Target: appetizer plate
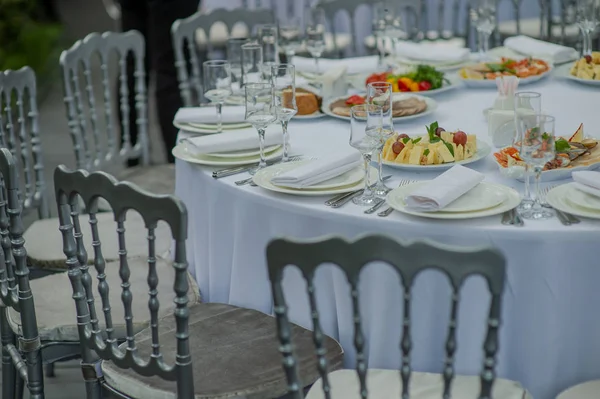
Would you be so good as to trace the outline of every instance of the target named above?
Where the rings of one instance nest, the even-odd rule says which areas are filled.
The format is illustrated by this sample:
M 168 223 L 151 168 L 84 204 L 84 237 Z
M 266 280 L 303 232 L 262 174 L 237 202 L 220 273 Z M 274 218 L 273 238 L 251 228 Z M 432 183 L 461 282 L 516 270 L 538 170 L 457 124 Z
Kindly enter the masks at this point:
M 594 170 L 600 168 L 600 163 L 589 165 L 588 166 L 568 167 L 549 170 L 542 172 L 541 179 L 542 182 L 547 182 L 568 179 L 572 177 L 572 172 L 586 170 Z M 499 164 L 498 165 L 500 172 L 503 176 L 521 181 L 524 181 L 525 172 L 525 168 L 521 166 L 513 166 L 507 169 Z
M 426 65 L 431 66 L 442 72 L 457 70 L 470 64 L 473 62 L 470 58 L 466 58 L 462 60 L 449 62 L 443 62 L 435 63 L 430 61 L 426 61 L 407 58 L 399 58 L 397 61 L 398 63 L 411 66 L 422 65 Z
M 396 188 L 389 193 L 386 199 L 387 203 L 394 209 L 403 213 L 415 216 L 437 219 L 450 219 L 459 220 L 486 217 L 500 214 L 515 208 L 520 204 L 521 198 L 518 192 L 511 188 L 502 185 L 484 182 L 480 183 L 478 187 L 483 186 L 482 188 L 476 188 L 470 191 L 478 190 L 472 195 L 467 193 L 455 201 L 442 211 L 434 212 L 420 212 L 407 209 L 406 204 L 404 199 L 414 190 L 427 182 L 418 182 L 405 186 Z M 499 197 L 488 194 L 494 192 L 498 195 L 504 194 L 504 199 L 496 205 L 483 209 L 476 203 L 482 199 L 481 195 L 485 195 L 487 199 L 485 203 L 490 204 L 496 202 Z M 460 211 L 448 212 L 447 209 L 451 209 L 454 203 L 458 203 L 457 209 L 480 208 L 476 210 L 470 211 Z
M 566 71 L 568 72 L 563 76 L 566 78 L 581 84 L 593 86 L 600 86 L 600 80 L 585 79 L 579 78 L 570 74 L 570 71 Z
M 425 91 L 415 92 L 415 94 L 426 96 L 432 96 L 452 90 L 458 88 L 463 84 L 454 76 L 447 77 L 449 82 L 444 82 L 443 86 L 438 89 Z M 352 78 L 349 82 L 351 86 L 358 90 L 364 91 L 366 88 L 366 80 L 371 74 L 364 74 Z
M 596 211 L 574 205 L 569 199 L 573 192 L 577 190 L 572 183 L 558 186 L 549 191 L 546 197 L 547 203 L 557 210 L 577 216 L 582 217 L 596 219 L 600 219 L 600 211 Z
M 326 116 L 326 114 L 322 112 L 319 111 L 312 114 L 306 115 L 295 115 L 293 118 L 293 120 L 307 120 L 318 119 Z
M 235 158 L 255 157 L 260 155 L 260 149 L 247 149 L 245 150 L 234 151 L 230 152 L 214 153 L 205 154 L 208 156 L 218 158 L 226 158 L 230 159 Z M 282 146 L 280 145 L 272 145 L 274 146 L 269 146 L 264 149 L 265 154 L 270 153 L 276 150 Z
M 285 164 L 279 164 L 268 167 L 256 173 L 253 178 L 254 183 L 267 190 L 282 193 L 300 196 L 327 196 L 355 191 L 364 188 L 364 183 L 362 179 L 357 183 L 335 188 L 325 189 L 316 189 L 312 188 L 296 189 L 278 186 L 271 183 L 271 179 L 277 174 L 282 173 L 281 167 L 293 168 L 297 166 L 293 163 L 289 163 L 289 167 L 287 163 Z M 370 166 L 371 170 L 371 179 L 370 184 L 376 183 L 377 179 L 377 171 L 375 167 Z
M 189 133 L 206 134 L 213 134 L 218 133 L 217 129 L 217 125 L 209 124 L 184 124 L 174 121 L 173 124 L 175 127 Z M 234 130 L 251 127 L 251 124 L 244 122 L 239 123 L 223 123 L 223 131 Z
M 405 121 L 423 117 L 432 114 L 437 108 L 437 102 L 431 98 L 416 94 L 408 93 L 393 93 L 393 101 L 399 101 L 411 98 L 416 98 L 425 102 L 427 106 L 426 110 L 422 113 L 400 117 L 395 117 L 392 119 L 396 122 Z M 350 121 L 352 117 L 349 117 L 338 115 L 332 112 L 330 108 L 331 104 L 337 101 L 348 98 L 350 96 L 344 96 L 340 97 L 332 98 L 323 102 L 322 111 L 329 116 L 339 119 Z
M 390 167 L 407 170 L 414 171 L 440 171 L 444 170 L 449 169 L 455 165 L 458 164 L 464 165 L 476 162 L 488 156 L 491 152 L 491 147 L 486 143 L 480 140 L 477 140 L 477 150 L 476 155 L 466 160 L 455 162 L 433 165 L 420 165 L 402 164 L 384 160 L 383 164 Z
M 569 202 L 573 205 L 589 210 L 589 211 L 600 212 L 600 198 L 577 189 L 577 186 L 573 184 L 568 184 L 572 188 L 569 193 L 567 200 Z
M 214 157 L 207 155 L 195 155 L 190 152 L 184 142 L 181 142 L 172 149 L 172 153 L 174 157 L 184 161 L 196 164 L 211 166 L 241 166 L 257 163 L 261 160 L 259 156 L 255 156 L 232 158 L 224 158 Z M 281 156 L 283 151 L 280 145 L 275 151 L 265 154 L 265 160 L 271 160 Z
M 309 190 L 313 191 L 318 190 L 328 190 L 347 187 L 355 185 L 363 181 L 364 173 L 364 169 L 362 165 L 361 165 L 351 170 L 340 175 L 317 184 L 312 185 L 308 187 L 300 188 L 291 187 L 280 184 L 272 184 L 278 187 L 295 190 Z M 306 161 L 290 162 L 283 164 L 279 164 L 271 166 L 272 169 L 271 176 L 273 178 L 281 174 L 299 167 L 306 164 L 315 161 Z
M 491 79 L 472 79 L 464 78 L 457 73 L 457 78 L 462 82 L 468 87 L 477 88 L 496 88 L 496 81 Z M 540 80 L 548 76 L 553 70 L 552 66 L 550 66 L 549 70 L 539 75 L 529 77 L 525 78 L 519 80 L 519 85 L 531 84 Z

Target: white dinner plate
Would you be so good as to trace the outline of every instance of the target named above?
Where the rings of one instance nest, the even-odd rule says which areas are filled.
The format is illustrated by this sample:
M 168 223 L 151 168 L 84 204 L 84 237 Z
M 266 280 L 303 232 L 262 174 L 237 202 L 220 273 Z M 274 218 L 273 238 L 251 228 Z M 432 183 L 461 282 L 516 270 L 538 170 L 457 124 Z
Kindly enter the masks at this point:
M 188 151 L 185 142 L 181 142 L 172 149 L 172 153 L 174 157 L 184 161 L 196 164 L 211 166 L 240 166 L 253 164 L 260 162 L 260 157 L 256 156 L 233 158 L 222 158 L 205 155 L 195 155 Z M 282 155 L 282 147 L 280 146 L 274 151 L 265 155 L 265 160 L 272 160 Z
M 233 151 L 229 152 L 213 153 L 209 153 L 205 155 L 207 156 L 219 158 L 242 158 L 256 156 L 260 156 L 260 149 L 247 149 L 245 150 Z M 271 153 L 282 146 L 280 145 L 269 146 L 264 148 L 265 154 Z
M 244 105 L 245 103 L 245 99 L 244 95 L 232 95 L 226 99 L 224 103 L 227 105 Z
M 491 147 L 486 143 L 480 140 L 477 140 L 477 151 L 474 156 L 466 160 L 456 162 L 446 163 L 434 165 L 420 165 L 402 164 L 391 161 L 384 160 L 383 163 L 385 165 L 394 168 L 407 170 L 414 171 L 440 171 L 448 169 L 452 167 L 457 164 L 463 165 L 473 163 L 478 161 L 488 156 L 491 152 Z
M 282 193 L 301 196 L 326 196 L 345 193 L 357 190 L 364 188 L 364 183 L 362 177 L 359 182 L 345 186 L 335 188 L 323 189 L 314 189 L 312 185 L 310 188 L 299 189 L 289 188 L 275 185 L 270 181 L 275 175 L 280 173 L 284 170 L 288 170 L 295 167 L 294 162 L 290 163 L 273 165 L 257 172 L 253 178 L 255 184 L 267 190 Z M 371 166 L 370 174 L 371 178 L 370 184 L 376 183 L 377 179 L 377 169 Z
M 434 62 L 407 58 L 403 58 L 399 58 L 395 61 L 398 63 L 411 66 L 421 65 L 425 65 L 433 67 L 437 69 L 438 71 L 443 72 L 456 70 L 471 64 L 472 62 L 470 56 L 462 60 L 449 62 Z
M 571 203 L 568 199 L 576 189 L 571 183 L 555 187 L 547 193 L 546 200 L 549 205 L 556 209 L 566 213 L 581 217 L 596 219 L 600 219 L 600 211 L 596 211 L 584 208 L 582 208 Z
M 419 114 L 401 117 L 395 117 L 392 119 L 396 122 L 405 121 L 423 117 L 432 114 L 437 108 L 437 102 L 431 98 L 416 94 L 408 93 L 393 93 L 393 101 L 399 101 L 404 99 L 413 98 L 413 97 L 426 102 L 427 107 L 425 111 Z M 339 119 L 350 121 L 352 117 L 349 117 L 338 115 L 332 112 L 330 108 L 331 104 L 336 101 L 348 98 L 350 96 L 341 96 L 343 97 L 332 98 L 323 102 L 322 111 L 329 116 Z
M 585 166 L 561 168 L 543 171 L 541 177 L 541 182 L 546 182 L 569 179 L 572 177 L 572 173 L 577 171 L 594 170 L 600 168 L 600 163 L 597 163 Z M 494 156 L 493 160 L 497 162 L 500 172 L 503 176 L 521 181 L 524 181 L 525 169 L 523 166 L 513 166 L 509 168 L 504 167 L 498 163 Z
M 477 88 L 496 88 L 496 81 L 491 79 L 480 79 L 482 80 L 464 78 L 457 72 L 458 79 L 462 82 L 468 87 Z M 519 79 L 519 86 L 533 83 L 538 81 L 548 76 L 552 73 L 553 69 L 551 65 L 549 70 L 542 74 L 525 78 Z
M 396 188 L 389 193 L 386 200 L 390 207 L 400 212 L 410 215 L 436 219 L 452 219 L 456 220 L 486 217 L 500 214 L 515 208 L 520 204 L 521 200 L 519 193 L 515 190 L 509 187 L 497 184 L 484 182 L 480 183 L 479 186 L 489 186 L 489 189 L 504 193 L 505 199 L 497 205 L 492 207 L 473 211 L 463 212 L 448 212 L 445 207 L 444 211 L 432 212 L 420 212 L 407 209 L 405 201 L 405 197 L 420 184 L 424 184 L 426 182 L 420 182 Z M 461 201 L 459 197 L 455 202 Z
M 322 112 L 319 111 L 315 112 L 315 113 L 307 115 L 296 115 L 292 118 L 292 122 L 294 120 L 307 120 L 318 119 L 326 116 L 326 114 Z
M 573 189 L 569 192 L 569 196 L 567 199 L 571 204 L 591 211 L 600 212 L 600 198 L 591 194 L 582 191 L 576 188 L 576 185 L 569 185 Z
M 338 176 L 316 184 L 300 189 L 303 190 L 327 190 L 345 187 L 347 186 L 354 185 L 362 181 L 364 176 L 364 167 L 359 165 L 359 166 Z M 315 161 L 305 160 L 307 161 L 289 162 L 284 164 L 280 164 L 272 166 L 273 170 L 272 175 L 273 178 L 281 174 L 299 167 L 303 165 Z M 299 189 L 281 184 L 273 184 L 279 187 L 295 189 Z
M 448 82 L 444 82 L 443 87 L 433 90 L 415 92 L 415 94 L 426 96 L 432 96 L 446 92 L 457 88 L 462 86 L 462 82 L 458 81 L 455 76 L 447 76 Z M 371 74 L 363 74 L 348 81 L 352 86 L 358 90 L 364 91 L 366 88 L 366 80 Z
M 218 133 L 217 129 L 217 125 L 209 124 L 184 124 L 174 121 L 173 124 L 175 127 L 189 133 L 209 134 L 213 134 Z M 231 123 L 223 124 L 223 131 L 236 130 L 244 128 L 251 127 L 251 124 L 245 122 L 240 123 Z
M 581 84 L 593 86 L 600 86 L 600 80 L 596 80 L 586 79 L 579 78 L 570 74 L 570 71 L 567 71 L 567 74 L 563 76 L 568 79 L 576 82 Z

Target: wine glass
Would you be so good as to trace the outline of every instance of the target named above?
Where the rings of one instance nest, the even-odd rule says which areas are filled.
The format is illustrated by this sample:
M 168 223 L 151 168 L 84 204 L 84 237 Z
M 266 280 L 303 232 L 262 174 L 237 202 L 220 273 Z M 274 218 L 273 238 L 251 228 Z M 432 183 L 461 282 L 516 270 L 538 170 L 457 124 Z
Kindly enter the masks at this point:
M 386 16 L 384 32 L 384 36 L 390 40 L 391 44 L 391 52 L 394 59 L 396 59 L 396 49 L 399 41 L 406 35 L 403 24 L 402 19 L 401 11 L 400 7 L 395 7 L 387 10 L 389 11 Z
M 582 33 L 583 41 L 583 56 L 591 55 L 592 51 L 592 36 L 598 25 L 598 16 L 600 12 L 600 3 L 596 0 L 576 0 L 576 7 L 577 23 Z
M 533 167 L 535 175 L 535 182 L 536 196 L 534 204 L 529 210 L 522 212 L 522 217 L 528 219 L 547 219 L 553 216 L 549 209 L 544 208 L 541 203 L 540 182 L 542 171 L 547 162 L 552 161 L 555 157 L 555 145 L 554 130 L 555 120 L 552 116 L 540 114 L 531 114 L 518 116 L 523 126 L 524 130 L 520 155 L 529 164 Z
M 367 85 L 367 96 L 366 100 L 368 104 L 381 107 L 382 116 L 381 129 L 368 131 L 378 142 L 376 150 L 378 151 L 378 161 L 379 175 L 377 184 L 373 189 L 374 194 L 379 197 L 384 198 L 390 190 L 385 184 L 382 179 L 383 163 L 383 158 L 382 151 L 388 138 L 394 134 L 394 130 L 392 108 L 393 87 L 391 83 L 383 82 L 374 82 Z
M 521 151 L 522 139 L 525 130 L 519 116 L 524 116 L 541 113 L 541 94 L 536 92 L 517 92 L 514 96 L 515 131 L 514 147 Z M 533 200 L 531 196 L 530 183 L 530 165 L 526 162 L 524 175 L 525 183 L 525 190 L 523 198 L 518 210 L 523 211 L 529 210 L 533 204 Z
M 484 61 L 488 59 L 488 54 L 490 37 L 495 29 L 497 14 L 497 0 L 473 0 L 471 11 L 471 20 L 478 34 L 478 49 L 481 61 Z
M 295 94 L 295 67 L 291 64 L 279 64 L 272 67 L 271 78 L 271 82 L 273 86 L 274 96 L 274 105 L 278 121 L 281 123 L 283 134 L 283 151 L 282 162 L 288 162 L 289 158 L 289 145 L 288 122 L 297 112 L 297 108 Z
M 242 79 L 243 85 L 250 83 L 258 83 L 262 81 L 263 55 L 263 50 L 261 45 L 256 42 L 249 42 L 249 43 L 242 45 Z
M 311 8 L 307 16 L 306 31 L 305 39 L 306 41 L 306 48 L 314 59 L 315 60 L 316 74 L 320 73 L 318 61 L 325 49 L 325 24 L 323 10 L 320 8 Z
M 242 46 L 247 43 L 248 43 L 248 39 L 244 38 L 230 38 L 227 43 L 227 60 L 229 61 L 231 73 L 233 93 L 236 95 L 242 96 Z
M 386 7 L 384 3 L 377 3 L 373 6 L 372 29 L 373 35 L 375 39 L 375 44 L 378 51 L 379 57 L 379 64 L 383 66 L 383 62 L 385 55 L 385 32 L 387 23 L 386 18 L 387 11 Z
M 263 63 L 271 63 L 275 64 L 279 63 L 278 44 L 278 30 L 276 25 L 267 24 L 258 26 L 257 36 L 258 34 L 259 43 L 262 47 L 263 53 Z
M 220 60 L 212 60 L 203 63 L 204 83 L 204 95 L 207 99 L 216 104 L 217 118 L 217 131 L 222 133 L 222 105 L 228 97 L 232 94 L 230 65 L 228 61 Z
M 292 63 L 292 59 L 297 51 L 301 48 L 302 42 L 302 36 L 300 18 L 296 17 L 292 17 L 286 21 L 279 24 L 279 42 L 286 55 L 286 59 L 287 63 Z
M 257 168 L 249 173 L 254 174 L 266 166 L 266 162 L 264 152 L 265 131 L 268 126 L 277 120 L 277 118 L 273 104 L 273 86 L 269 83 L 245 83 L 245 100 L 246 112 L 245 117 L 246 121 L 254 126 L 258 131 L 260 146 L 260 162 Z
M 379 199 L 373 192 L 370 187 L 370 165 L 372 153 L 379 145 L 379 140 L 373 137 L 377 133 L 371 133 L 381 130 L 382 122 L 382 107 L 370 104 L 364 104 L 351 107 L 351 131 L 349 143 L 353 147 L 359 150 L 363 156 L 364 164 L 364 190 L 361 196 L 352 199 L 355 204 L 363 206 L 371 206 Z

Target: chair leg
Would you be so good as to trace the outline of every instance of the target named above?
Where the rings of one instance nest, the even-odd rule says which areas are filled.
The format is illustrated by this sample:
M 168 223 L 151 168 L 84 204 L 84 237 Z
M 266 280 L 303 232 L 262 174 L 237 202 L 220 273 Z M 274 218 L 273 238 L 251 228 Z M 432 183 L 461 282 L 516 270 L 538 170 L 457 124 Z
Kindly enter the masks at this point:
M 55 365 L 54 363 L 50 363 L 45 366 L 45 375 L 47 378 L 51 378 L 56 377 L 55 370 Z
M 9 344 L 15 344 L 15 336 L 6 319 L 6 308 L 0 308 L 0 338 L 2 346 L 2 399 L 11 399 L 15 398 L 15 388 L 17 376 L 16 369 L 13 363 L 10 355 L 7 349 L 6 349 Z
M 23 379 L 18 375 L 16 376 L 15 391 L 15 398 L 18 399 L 23 399 L 24 397 L 24 392 L 25 384 Z

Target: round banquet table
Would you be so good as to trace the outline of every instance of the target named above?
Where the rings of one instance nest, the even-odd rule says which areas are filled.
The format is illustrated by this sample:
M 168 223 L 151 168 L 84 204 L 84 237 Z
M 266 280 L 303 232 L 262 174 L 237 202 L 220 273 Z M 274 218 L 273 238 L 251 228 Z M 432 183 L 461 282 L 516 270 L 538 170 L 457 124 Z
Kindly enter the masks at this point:
M 428 239 L 455 246 L 494 246 L 507 257 L 507 282 L 503 300 L 503 313 L 497 369 L 499 376 L 519 381 L 538 399 L 551 399 L 568 386 L 600 376 L 600 266 L 595 246 L 600 244 L 600 220 L 585 219 L 578 225 L 562 226 L 556 218 L 545 221 L 525 221 L 525 227 L 504 226 L 500 222 L 501 216 L 457 221 L 418 218 L 395 212 L 386 218 L 363 214 L 364 208 L 349 204 L 336 210 L 323 205 L 326 197 L 301 197 L 275 193 L 247 185 L 238 188 L 233 182 L 248 177 L 242 174 L 216 180 L 211 177 L 212 168 L 176 160 L 176 193 L 187 205 L 189 216 L 188 260 L 205 300 L 233 304 L 272 313 L 272 301 L 266 266 L 265 247 L 274 237 L 311 238 L 334 234 L 350 239 L 368 233 L 381 233 L 408 240 Z M 369 368 L 398 368 L 400 363 L 401 309 L 401 288 L 397 276 L 387 266 L 375 264 L 364 270 L 360 281 L 361 305 Z M 450 288 L 446 278 L 438 272 L 425 272 L 417 279 L 413 292 L 413 370 L 441 372 L 445 355 L 444 346 L 450 307 Z M 543 97 L 543 109 L 556 117 L 556 135 L 570 136 L 583 121 L 586 134 L 598 137 L 597 126 L 600 122 L 600 90 L 554 77 L 550 77 L 520 89 L 540 91 Z M 483 109 L 492 105 L 497 90 L 460 88 L 436 97 L 439 107 L 431 116 L 396 124 L 396 130 L 411 135 L 425 135 L 424 126 L 436 120 L 447 130 L 461 129 L 489 143 Z M 483 342 L 489 295 L 483 279 L 472 277 L 462 288 L 458 333 L 457 373 L 479 374 L 483 363 Z M 325 332 L 340 341 L 346 352 L 346 366 L 354 367 L 352 314 L 348 286 L 341 272 L 329 264 L 319 268 L 316 278 L 318 303 Z M 307 121 L 293 120 L 290 124 L 293 153 L 313 157 L 325 157 L 348 145 L 350 122 L 328 118 Z M 292 321 L 307 327 L 311 325 L 304 282 L 295 268 L 287 268 L 284 284 Z M 498 182 L 522 190 L 522 183 L 501 176 L 491 156 L 468 166 L 485 174 L 487 181 Z M 394 175 L 387 184 L 394 188 L 401 179 L 425 180 L 434 178 L 438 173 L 415 173 L 386 167 L 384 173 Z

